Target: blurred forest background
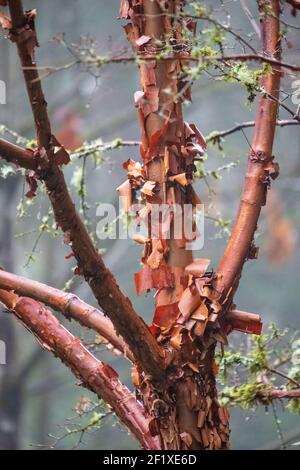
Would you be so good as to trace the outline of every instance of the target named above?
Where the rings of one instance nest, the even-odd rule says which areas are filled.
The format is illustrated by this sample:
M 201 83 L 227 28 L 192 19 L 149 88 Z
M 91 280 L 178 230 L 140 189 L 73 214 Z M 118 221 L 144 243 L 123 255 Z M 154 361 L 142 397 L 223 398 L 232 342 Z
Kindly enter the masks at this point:
M 281 328 L 288 327 L 295 330 L 300 328 L 299 302 L 300 256 L 299 243 L 300 207 L 299 202 L 300 180 L 300 138 L 298 126 L 278 128 L 274 153 L 281 166 L 281 174 L 271 190 L 269 201 L 260 220 L 257 242 L 260 248 L 259 260 L 247 262 L 236 300 L 238 308 L 262 314 L 265 328 L 272 321 Z M 7 365 L 0 365 L 0 448 L 32 449 L 41 444 L 51 444 L 53 440 L 49 435 L 62 436 L 80 398 L 89 396 L 88 392 L 76 385 L 71 373 L 52 356 L 39 348 L 34 338 L 5 313 L 0 313 L 0 338 L 7 344 Z M 80 66 L 57 72 L 44 79 L 43 83 L 56 136 L 67 148 L 76 149 L 84 142 L 101 138 L 105 143 L 119 137 L 130 140 L 139 140 L 140 132 L 133 103 L 133 93 L 140 88 L 136 64 L 107 65 L 97 71 L 97 77 Z M 48 203 L 41 190 L 32 203 L 24 199 L 24 180 L 20 175 L 0 180 L 0 264 L 9 270 L 60 288 L 73 276 L 74 261 L 64 259 L 68 252 L 60 236 L 54 236 L 42 227 L 49 210 Z M 88 35 L 96 40 L 98 55 L 119 54 L 127 44 L 121 21 L 117 20 L 120 0 L 47 0 L 24 1 L 26 8 L 37 8 L 37 28 L 40 47 L 36 53 L 39 66 L 60 66 L 73 60 L 68 50 L 52 38 L 65 33 L 66 43 L 79 43 L 80 37 Z M 206 74 L 193 86 L 193 103 L 185 108 L 186 120 L 195 123 L 205 135 L 254 118 L 255 106 L 245 106 L 246 95 L 242 87 L 213 80 Z M 216 146 L 209 145 L 206 169 L 211 170 L 233 163 L 228 170 L 221 171 L 221 179 L 209 179 L 210 188 L 216 190 L 210 214 L 231 221 L 236 212 L 249 148 L 245 135 L 240 132 L 228 137 L 221 150 Z M 32 119 L 15 47 L 5 39 L 3 31 L 0 38 L 0 78 L 7 84 L 7 105 L 0 105 L 0 123 L 30 139 L 34 138 Z M 99 202 L 117 202 L 116 187 L 126 178 L 121 163 L 129 157 L 138 158 L 138 149 L 127 147 L 103 153 L 100 164 L 88 157 L 85 162 L 88 215 L 92 231 L 97 224 L 96 209 Z M 133 301 L 138 312 L 147 321 L 151 320 L 153 302 L 152 294 L 136 298 L 132 275 L 139 269 L 140 247 L 129 241 L 96 242 L 105 251 L 105 262 L 115 275 L 121 287 Z M 278 448 L 279 442 L 273 414 L 261 408 L 256 412 L 232 409 L 232 449 Z M 79 449 L 121 449 L 136 448 L 136 444 L 111 416 L 107 416 L 99 429 L 85 435 Z M 220 236 L 220 229 L 208 217 L 205 222 L 205 242 L 203 250 L 194 255 L 211 259 L 215 269 L 226 242 L 226 233 Z M 218 9 L 223 2 L 236 31 L 254 33 L 240 1 L 222 1 L 206 2 Z M 283 434 L 288 439 L 300 433 L 299 417 L 288 414 L 280 404 L 276 410 Z M 100 347 L 96 353 L 104 361 L 109 361 L 120 374 L 122 380 L 130 386 L 130 368 L 126 362 Z M 300 38 L 296 29 L 287 34 L 293 49 L 284 39 L 285 62 L 300 63 Z M 96 304 L 90 291 L 80 278 L 74 278 L 71 289 L 89 303 Z M 83 161 L 78 159 L 65 169 L 76 195 L 75 179 L 80 177 Z M 81 437 L 76 434 L 57 442 L 57 448 L 71 449 Z M 196 184 L 196 189 L 206 204 L 210 201 L 206 183 L 200 179 Z M 230 337 L 238 345 L 246 340 L 241 333 Z M 299 24 L 299 18 L 292 18 L 287 7 L 284 19 Z M 256 3 L 248 0 L 247 5 L 256 17 Z M 84 339 L 93 341 L 94 337 L 88 331 Z M 216 17 L 226 21 L 224 10 Z M 67 324 L 73 331 L 78 332 L 75 324 Z M 13 137 L 4 132 L 5 138 L 15 141 Z M 249 129 L 245 131 L 249 139 L 253 131 Z M 78 426 L 85 421 L 77 418 Z M 253 33 L 253 45 L 258 42 Z M 198 31 L 204 26 L 199 22 Z M 282 119 L 287 116 L 281 111 Z

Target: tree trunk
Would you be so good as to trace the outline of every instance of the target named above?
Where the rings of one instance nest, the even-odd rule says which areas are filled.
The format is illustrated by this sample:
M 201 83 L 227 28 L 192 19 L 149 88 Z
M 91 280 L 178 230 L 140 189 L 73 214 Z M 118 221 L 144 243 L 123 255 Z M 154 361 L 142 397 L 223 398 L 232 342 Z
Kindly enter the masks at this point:
M 190 85 L 184 75 L 183 66 L 187 64 L 189 54 L 183 40 L 183 28 L 194 31 L 196 24 L 181 17 L 183 1 L 174 0 L 166 2 L 144 0 L 121 3 L 121 17 L 131 19 L 132 23 L 124 27 L 134 50 L 145 59 L 140 65 L 141 81 L 141 91 L 134 95 L 142 130 L 141 155 L 143 162 L 145 184 L 141 190 L 145 197 L 148 221 L 148 239 L 144 240 L 145 246 L 142 259 L 142 271 L 135 276 L 137 291 L 147 290 L 151 287 L 156 288 L 154 321 L 151 329 L 165 352 L 167 365 L 167 378 L 164 383 L 154 388 L 143 373 L 134 376 L 146 408 L 153 417 L 152 427 L 160 436 L 162 449 L 223 449 L 228 447 L 228 412 L 218 404 L 215 382 L 215 366 L 214 359 L 215 339 L 218 329 L 214 312 L 218 309 L 217 303 L 211 305 L 209 288 L 212 275 L 206 274 L 206 260 L 193 260 L 192 253 L 185 245 L 191 240 L 184 233 L 179 238 L 174 226 L 180 217 L 182 226 L 187 203 L 194 207 L 200 201 L 192 187 L 192 177 L 194 169 L 194 160 L 203 154 L 205 143 L 196 126 L 183 123 L 182 102 L 190 99 Z M 159 221 L 153 218 L 155 205 L 167 205 L 171 211 L 171 217 Z M 135 162 L 126 162 L 131 189 L 135 191 L 138 183 L 131 170 Z M 172 53 L 162 60 L 157 60 L 157 56 L 167 44 Z M 200 296 L 198 289 L 206 288 L 206 295 Z M 208 329 L 208 319 L 214 325 Z M 175 213 L 182 209 L 181 216 Z M 169 228 L 170 237 L 166 236 Z M 200 274 L 201 266 L 205 269 Z

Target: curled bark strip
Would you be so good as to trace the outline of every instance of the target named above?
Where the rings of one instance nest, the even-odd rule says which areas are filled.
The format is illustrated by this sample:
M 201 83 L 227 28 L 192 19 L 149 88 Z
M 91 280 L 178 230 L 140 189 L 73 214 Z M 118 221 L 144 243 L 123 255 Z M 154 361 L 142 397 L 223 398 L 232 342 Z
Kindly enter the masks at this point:
M 237 330 L 242 332 L 251 334 L 260 335 L 262 330 L 262 324 L 261 317 L 257 314 L 250 313 L 238 310 L 232 310 L 228 312 L 225 318 L 225 328 L 228 335 L 232 330 Z
M 0 302 L 13 313 L 24 326 L 35 336 L 42 347 L 51 352 L 63 362 L 72 371 L 75 376 L 81 380 L 83 386 L 97 394 L 99 398 L 103 399 L 114 411 L 118 417 L 128 428 L 137 439 L 143 447 L 150 449 L 159 449 L 158 439 L 152 437 L 149 430 L 149 425 L 142 406 L 131 393 L 120 381 L 117 373 L 109 366 L 101 362 L 88 351 L 79 339 L 75 337 L 59 323 L 55 316 L 40 303 L 27 297 L 20 297 L 13 293 L 0 289 Z
M 214 284 L 219 300 L 229 305 L 233 295 L 238 285 L 238 281 L 244 264 L 248 258 L 261 209 L 265 203 L 267 189 L 270 182 L 270 176 L 277 173 L 278 169 L 272 162 L 272 152 L 278 107 L 277 101 L 262 96 L 259 101 L 257 110 L 252 148 L 248 158 L 248 164 L 245 178 L 245 182 L 238 213 L 231 235 L 230 239 L 217 270 L 218 277 Z M 261 13 L 261 27 L 264 55 L 280 59 L 280 25 L 279 21 L 280 9 L 279 0 L 271 0 L 267 2 L 258 2 Z M 280 72 L 273 67 L 272 73 L 267 73 L 262 79 L 262 85 L 268 94 L 278 99 L 280 86 Z M 273 14 L 268 14 L 268 5 L 272 10 Z M 229 288 L 232 289 L 228 299 Z
M 13 291 L 19 295 L 28 297 L 41 302 L 65 315 L 69 319 L 73 319 L 77 321 L 82 325 L 95 331 L 105 339 L 118 353 L 123 352 L 133 363 L 134 359 L 128 347 L 122 338 L 118 336 L 111 321 L 99 310 L 87 304 L 72 293 L 67 293 L 39 282 L 10 273 L 0 269 L 0 288 Z
M 12 21 L 11 38 L 17 46 L 34 118 L 38 140 L 38 150 L 36 154 L 38 168 L 36 172 L 37 176 L 45 182 L 48 195 L 53 208 L 54 216 L 57 224 L 65 234 L 65 242 L 70 245 L 78 263 L 78 270 L 85 278 L 89 284 L 100 306 L 113 322 L 117 331 L 129 345 L 138 365 L 157 381 L 162 379 L 164 366 L 161 351 L 156 341 L 143 321 L 136 313 L 130 301 L 120 290 L 112 274 L 105 266 L 101 256 L 95 247 L 81 219 L 76 211 L 65 181 L 64 176 L 55 159 L 55 139 L 52 135 L 46 104 L 34 56 L 34 48 L 37 43 L 34 22 L 35 11 L 23 13 L 22 0 L 8 0 Z

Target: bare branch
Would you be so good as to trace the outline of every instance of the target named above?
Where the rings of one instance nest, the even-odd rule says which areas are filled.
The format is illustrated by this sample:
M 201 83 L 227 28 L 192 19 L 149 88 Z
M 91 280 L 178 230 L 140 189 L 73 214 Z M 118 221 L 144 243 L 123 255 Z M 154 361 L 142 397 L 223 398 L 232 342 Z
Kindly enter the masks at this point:
M 292 6 L 292 12 L 291 12 L 293 16 L 296 16 L 297 12 L 297 10 L 300 10 L 300 0 L 286 0 L 287 3 Z
M 0 153 L 2 158 L 11 163 L 13 163 L 22 168 L 31 170 L 35 170 L 37 165 L 35 160 L 34 160 L 32 151 L 23 149 L 20 147 L 7 141 L 4 139 L 0 138 Z
M 216 294 L 223 302 L 230 304 L 238 283 L 244 263 L 248 258 L 255 257 L 255 250 L 251 249 L 256 228 L 261 209 L 265 204 L 267 188 L 271 178 L 277 177 L 278 169 L 272 160 L 272 151 L 278 107 L 278 102 L 261 96 L 258 106 L 255 124 L 255 130 L 250 153 L 248 159 L 248 164 L 243 191 L 241 197 L 240 207 L 230 239 L 217 270 L 218 277 L 215 283 Z M 268 14 L 264 2 L 259 3 L 261 10 L 264 14 L 261 23 L 263 47 L 263 53 L 276 58 L 274 60 L 280 60 L 280 49 L 279 0 L 271 0 L 272 14 Z M 262 85 L 267 93 L 278 99 L 280 87 L 280 72 L 273 67 L 273 73 L 265 75 L 262 79 Z
M 289 70 L 293 71 L 298 72 L 300 71 L 300 66 L 293 64 L 288 63 L 272 57 L 270 53 L 265 55 L 261 54 L 237 54 L 233 55 L 221 57 L 217 57 L 216 60 L 221 62 L 232 61 L 256 61 L 268 64 L 279 69 L 283 68 Z M 273 18 L 276 19 L 278 18 Z
M 204 63 L 207 62 L 219 62 L 226 63 L 232 61 L 248 62 L 254 61 L 269 64 L 280 69 L 284 69 L 296 72 L 300 72 L 300 66 L 279 60 L 276 59 L 271 56 L 255 53 L 236 54 L 220 56 L 204 56 L 199 58 L 193 57 L 187 58 L 186 56 L 174 53 L 168 55 L 154 54 L 147 53 L 147 55 L 139 54 L 131 56 L 105 57 L 105 60 L 99 66 L 99 58 L 95 57 L 95 59 L 92 58 L 84 59 L 80 62 L 75 62 L 71 64 L 59 66 L 47 66 L 47 76 L 53 73 L 63 70 L 79 63 L 89 66 L 93 66 L 97 67 L 112 64 L 124 64 L 132 62 L 147 62 L 155 60 L 159 62 L 178 60 L 182 62 Z M 26 70 L 32 70 L 33 67 L 26 67 Z M 44 66 L 38 69 L 44 70 Z
M 206 139 L 207 142 L 214 142 L 218 141 L 223 138 L 236 132 L 246 128 L 250 128 L 255 126 L 255 121 L 247 121 L 245 122 L 239 123 L 234 126 L 231 127 L 231 128 L 220 131 L 213 131 Z M 300 125 L 300 124 L 299 120 L 293 119 L 291 120 L 287 119 L 285 120 L 277 120 L 275 124 L 279 127 L 281 127 L 299 125 Z
M 114 348 L 123 353 L 133 362 L 134 358 L 130 352 L 128 347 L 122 338 L 118 336 L 111 321 L 99 310 L 87 304 L 75 295 L 61 291 L 57 289 L 33 280 L 18 276 L 0 269 L 0 289 L 12 290 L 19 295 L 28 297 L 41 302 L 65 315 L 69 319 L 73 319 L 77 321 L 82 325 L 95 331 L 106 339 Z
M 152 449 L 159 449 L 158 440 L 150 435 L 148 421 L 145 416 L 143 407 L 120 381 L 116 372 L 109 366 L 104 364 L 92 355 L 79 340 L 63 327 L 51 312 L 40 303 L 27 297 L 20 297 L 13 293 L 0 289 L 0 302 L 14 314 L 18 319 L 37 339 L 42 347 L 48 350 L 61 359 L 64 364 L 71 369 L 74 375 L 82 381 L 82 385 L 95 393 L 109 405 L 120 419 L 144 447 Z
M 299 388 L 297 389 L 285 390 L 275 389 L 270 393 L 270 397 L 273 399 L 282 399 L 284 398 L 289 399 L 300 398 L 300 390 Z

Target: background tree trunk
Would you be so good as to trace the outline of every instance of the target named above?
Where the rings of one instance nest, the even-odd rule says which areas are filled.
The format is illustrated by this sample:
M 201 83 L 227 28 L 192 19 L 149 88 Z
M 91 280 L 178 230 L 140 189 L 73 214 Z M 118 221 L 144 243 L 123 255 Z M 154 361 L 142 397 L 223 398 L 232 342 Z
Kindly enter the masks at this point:
M 19 434 L 22 404 L 22 388 L 17 380 L 15 376 L 17 357 L 17 349 L 15 324 L 9 316 L 4 311 L 0 306 L 0 339 L 5 342 L 6 348 L 6 356 L 7 364 L 0 366 L 0 403 L 2 404 L 0 410 L 0 449 L 9 449 L 13 450 L 19 448 Z M 11 271 L 14 271 L 13 250 L 13 231 L 15 204 L 16 203 L 15 194 L 16 189 L 19 183 L 19 179 L 17 177 L 0 185 L 0 210 L 2 218 L 0 229 L 0 265 Z

